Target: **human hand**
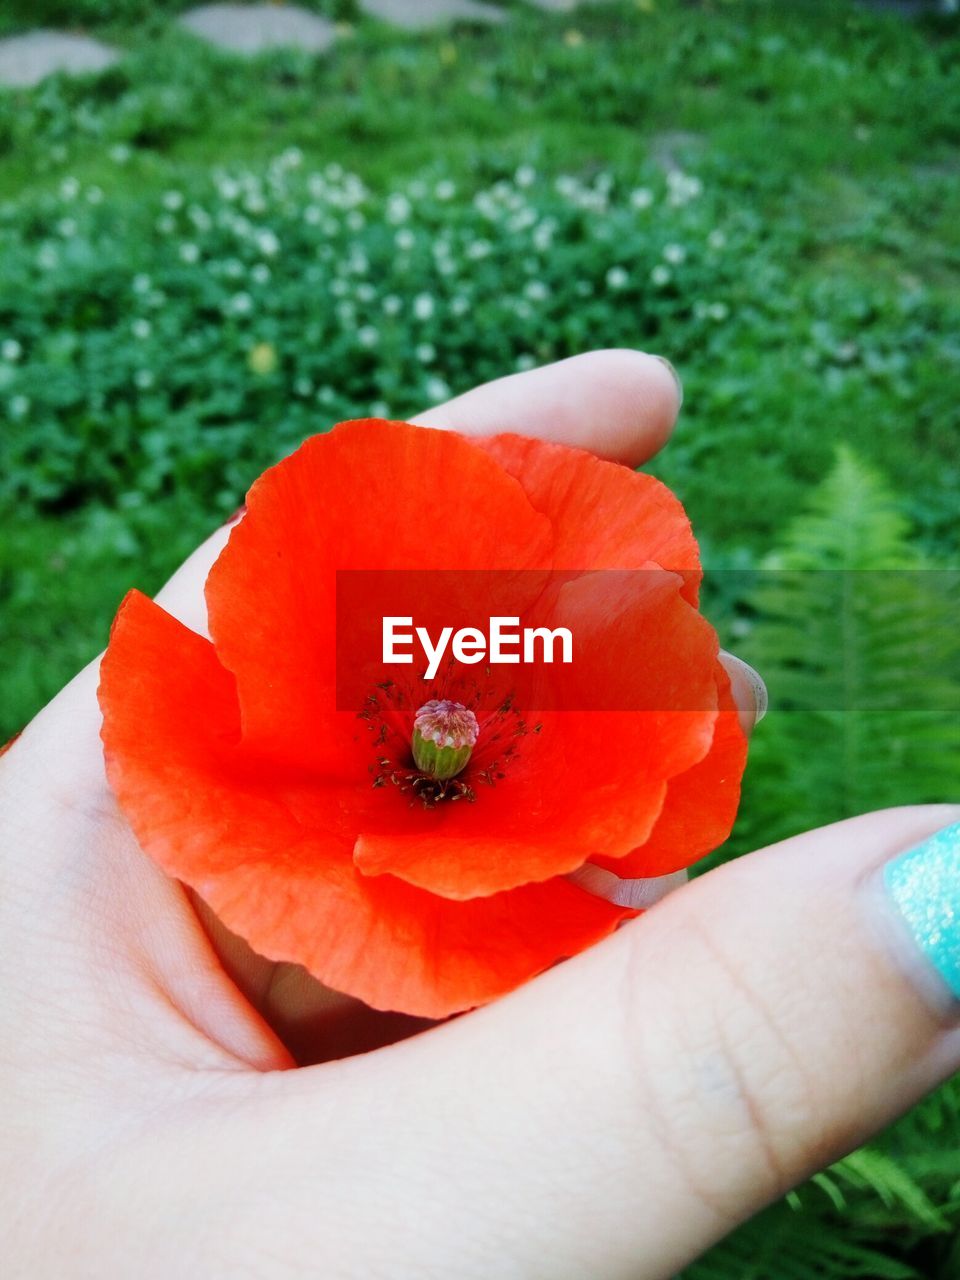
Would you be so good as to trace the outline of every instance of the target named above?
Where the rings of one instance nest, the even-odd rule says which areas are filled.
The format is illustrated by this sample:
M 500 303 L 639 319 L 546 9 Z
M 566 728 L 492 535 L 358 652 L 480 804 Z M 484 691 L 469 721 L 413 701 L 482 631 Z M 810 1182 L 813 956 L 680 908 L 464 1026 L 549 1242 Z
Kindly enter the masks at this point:
M 960 1033 L 946 992 L 872 874 L 897 853 L 960 816 L 948 806 L 890 810 L 806 834 L 703 877 L 599 945 L 491 1006 L 369 1055 L 292 1070 L 291 1045 L 301 1060 L 326 1058 L 400 1036 L 418 1024 L 371 1012 L 319 988 L 291 966 L 267 965 L 217 926 L 139 851 L 104 783 L 94 665 L 76 677 L 0 760 L 4 1048 L 0 1059 L 5 1261 L 11 1277 L 73 1277 L 366 1276 L 664 1278 L 779 1193 L 870 1134 L 960 1064 Z M 516 426 L 632 464 L 646 460 L 668 436 L 679 406 L 665 366 L 633 353 L 608 351 L 501 381 L 423 416 L 422 422 L 480 434 Z M 158 599 L 187 625 L 203 630 L 202 580 L 227 537 L 221 530 L 185 564 Z M 940 840 L 937 875 L 960 919 L 960 843 Z M 957 924 L 924 947 L 947 977 L 960 970 Z M 752 720 L 749 685 L 732 671 L 744 718 Z M 904 878 L 890 877 L 902 904 Z

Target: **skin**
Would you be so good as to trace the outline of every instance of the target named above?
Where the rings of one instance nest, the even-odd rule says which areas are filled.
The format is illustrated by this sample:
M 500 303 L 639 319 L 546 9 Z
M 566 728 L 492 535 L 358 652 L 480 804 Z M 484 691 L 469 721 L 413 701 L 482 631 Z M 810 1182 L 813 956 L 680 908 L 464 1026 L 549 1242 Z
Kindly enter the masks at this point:
M 0 761 L 0 934 L 5 962 L 0 973 L 0 1225 L 6 1276 L 167 1280 L 171 1276 L 339 1277 L 665 1278 L 771 1199 L 866 1138 L 960 1066 L 960 1035 L 952 1006 L 878 892 L 875 873 L 887 859 L 960 816 L 958 806 L 925 806 L 866 815 L 765 849 L 687 885 L 601 944 L 491 1006 L 405 1039 L 423 1024 L 375 1013 L 320 987 L 300 971 L 258 959 L 142 854 L 117 811 L 103 775 L 94 663 L 49 704 Z M 635 466 L 666 442 L 678 413 L 678 390 L 664 364 L 631 351 L 598 352 L 482 387 L 422 416 L 423 425 L 483 433 L 511 427 L 577 444 Z M 168 610 L 203 631 L 202 580 L 227 536 L 220 530 L 182 567 L 158 598 Z M 750 688 L 736 685 L 744 722 L 753 721 Z

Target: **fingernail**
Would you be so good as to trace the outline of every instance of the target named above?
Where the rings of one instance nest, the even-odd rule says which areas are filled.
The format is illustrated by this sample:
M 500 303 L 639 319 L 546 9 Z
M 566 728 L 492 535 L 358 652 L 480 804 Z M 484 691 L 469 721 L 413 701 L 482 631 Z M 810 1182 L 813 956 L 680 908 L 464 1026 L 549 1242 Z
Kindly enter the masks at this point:
M 741 673 L 749 687 L 754 701 L 754 728 L 764 718 L 768 710 L 769 698 L 766 684 L 758 672 L 741 658 L 727 651 L 721 650 L 720 655 L 724 660 L 728 670 L 733 667 Z
M 221 528 L 227 528 L 238 522 L 246 513 L 246 505 L 244 504 L 238 508 L 222 523 Z
M 924 957 L 944 981 L 955 999 L 960 1000 L 960 822 L 940 830 L 925 841 L 887 864 L 883 872 L 883 882 L 887 893 Z
M 655 358 L 662 364 L 663 364 L 673 378 L 676 387 L 678 399 L 678 412 L 682 406 L 684 397 L 683 386 L 681 379 L 676 369 L 671 362 L 664 357 L 657 355 Z
M 567 879 L 594 896 L 602 898 L 614 905 L 635 910 L 647 910 L 667 895 L 687 882 L 688 874 L 686 870 L 662 876 L 649 878 L 623 878 L 601 867 L 586 862 L 582 867 L 567 875 Z

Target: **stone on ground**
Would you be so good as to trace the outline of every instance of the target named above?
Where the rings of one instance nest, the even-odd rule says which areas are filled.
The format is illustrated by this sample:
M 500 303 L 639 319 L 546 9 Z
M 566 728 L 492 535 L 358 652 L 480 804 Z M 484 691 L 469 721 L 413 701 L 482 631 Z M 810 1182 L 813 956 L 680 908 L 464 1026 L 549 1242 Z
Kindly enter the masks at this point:
M 234 53 L 249 55 L 280 46 L 292 46 L 311 52 L 319 52 L 328 48 L 337 36 L 334 24 L 304 9 L 295 6 L 268 4 L 251 5 L 225 3 L 199 6 L 183 14 L 179 22 L 194 34 L 221 48 Z
M 499 8 L 472 0 L 359 0 L 361 9 L 368 14 L 399 27 L 418 29 L 450 23 L 454 21 L 468 21 L 484 23 L 496 23 L 504 21 L 507 15 Z
M 544 11 L 556 13 L 570 13 L 585 4 L 598 2 L 595 0 L 527 0 L 527 2 Z
M 103 70 L 120 58 L 120 51 L 88 37 L 47 30 L 36 30 L 25 34 L 0 40 L 0 84 L 15 87 L 28 87 L 36 84 L 49 75 L 59 71 L 75 74 L 95 73 Z

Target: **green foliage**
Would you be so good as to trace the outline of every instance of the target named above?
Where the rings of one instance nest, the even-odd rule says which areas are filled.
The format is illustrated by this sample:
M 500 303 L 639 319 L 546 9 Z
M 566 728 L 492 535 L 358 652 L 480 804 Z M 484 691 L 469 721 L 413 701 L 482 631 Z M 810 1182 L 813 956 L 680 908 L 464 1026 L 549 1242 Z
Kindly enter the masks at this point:
M 916 547 L 889 484 L 843 448 L 834 467 L 784 534 L 781 547 L 766 556 L 746 597 L 736 649 L 765 674 L 774 710 L 752 743 L 751 781 L 735 848 L 770 842 L 802 830 L 872 809 L 903 803 L 938 802 L 955 793 L 960 769 L 960 573 L 939 567 Z
M 739 652 L 763 672 L 771 692 L 771 713 L 754 735 L 741 815 L 733 841 L 710 860 L 711 864 L 807 828 L 891 804 L 942 800 L 955 794 L 960 772 L 959 575 L 939 570 L 917 547 L 888 482 L 842 447 L 831 470 L 755 573 L 741 577 Z M 686 1280 L 809 1280 L 815 1277 L 885 1277 L 922 1280 L 955 1280 L 958 1255 L 954 1244 L 960 1224 L 960 1077 L 922 1104 L 869 1147 L 854 1153 L 745 1227 L 684 1273 Z
M 699 180 L 676 171 L 629 188 L 604 171 L 588 182 L 570 175 L 545 180 L 528 165 L 486 187 L 460 192 L 452 179 L 415 180 L 380 198 L 337 165 L 306 172 L 301 151 L 291 148 L 262 171 L 222 171 L 185 191 L 175 187 L 150 201 L 107 201 L 101 188 L 65 178 L 56 194 L 0 210 L 0 387 L 10 419 L 0 455 L 0 498 L 58 511 L 96 500 L 114 503 L 132 489 L 150 500 L 176 490 L 213 509 L 229 507 L 262 466 L 309 434 L 343 417 L 366 413 L 404 415 L 489 378 L 598 345 L 664 345 L 667 330 L 674 345 L 708 349 L 720 329 L 735 342 L 739 263 L 750 254 L 760 277 L 771 270 L 768 250 L 750 222 L 718 208 Z

